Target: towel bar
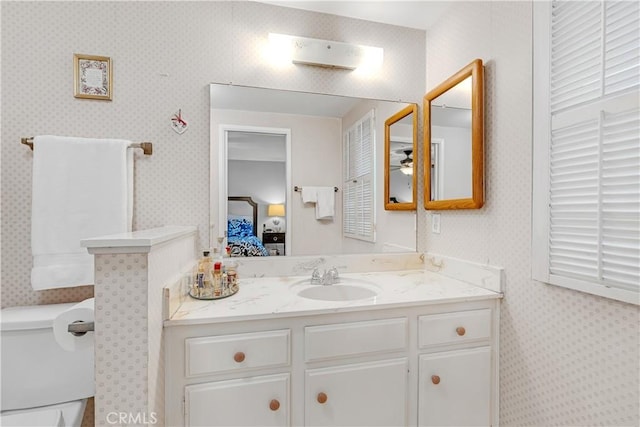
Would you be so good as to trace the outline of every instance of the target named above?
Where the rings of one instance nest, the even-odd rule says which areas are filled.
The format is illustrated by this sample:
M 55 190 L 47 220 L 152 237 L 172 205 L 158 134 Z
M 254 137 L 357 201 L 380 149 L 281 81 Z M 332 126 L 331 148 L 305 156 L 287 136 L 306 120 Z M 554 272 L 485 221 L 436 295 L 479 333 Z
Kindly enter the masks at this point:
M 153 152 L 152 142 L 139 142 L 137 143 L 131 143 L 129 147 L 132 148 L 142 148 L 144 155 L 151 155 Z M 33 150 L 33 137 L 21 137 L 21 143 L 30 147 L 31 150 Z
M 294 186 L 294 191 L 296 192 L 300 192 L 302 191 L 302 187 L 296 186 Z M 338 187 L 334 187 L 334 192 L 338 192 Z

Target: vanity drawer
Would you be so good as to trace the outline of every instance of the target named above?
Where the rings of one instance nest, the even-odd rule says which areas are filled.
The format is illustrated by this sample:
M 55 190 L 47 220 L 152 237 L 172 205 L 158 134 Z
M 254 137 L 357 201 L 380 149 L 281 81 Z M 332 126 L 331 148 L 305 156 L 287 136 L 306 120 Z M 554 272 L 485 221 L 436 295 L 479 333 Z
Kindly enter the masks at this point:
M 327 359 L 393 351 L 403 351 L 407 349 L 408 338 L 407 333 L 407 318 L 395 318 L 391 319 L 336 324 L 317 326 L 309 326 L 305 328 L 305 361 L 310 362 Z
M 271 367 L 286 366 L 290 364 L 290 329 L 282 330 L 193 338 L 185 339 L 186 378 L 216 373 L 240 371 L 250 369 Z
M 419 316 L 419 333 L 418 342 L 420 348 L 437 345 L 462 343 L 487 339 L 491 336 L 491 309 L 474 310 Z

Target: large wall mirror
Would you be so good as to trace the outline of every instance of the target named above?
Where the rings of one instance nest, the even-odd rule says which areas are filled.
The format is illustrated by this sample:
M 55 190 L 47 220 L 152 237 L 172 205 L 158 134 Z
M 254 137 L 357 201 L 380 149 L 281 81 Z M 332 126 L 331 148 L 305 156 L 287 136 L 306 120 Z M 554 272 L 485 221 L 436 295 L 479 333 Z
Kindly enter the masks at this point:
M 417 105 L 413 104 L 400 110 L 385 121 L 385 190 L 384 197 L 386 210 L 416 210 L 417 188 L 416 182 L 417 164 L 414 160 L 417 150 Z
M 232 256 L 265 256 L 405 252 L 416 250 L 415 212 L 389 212 L 384 210 L 384 119 L 413 104 L 398 102 L 219 84 L 210 84 L 211 163 L 210 194 L 210 234 L 212 247 L 226 245 L 234 238 Z M 375 226 L 375 238 L 371 242 L 343 236 L 343 219 L 344 190 L 343 145 L 345 134 L 364 116 L 373 118 L 374 159 L 373 184 L 374 209 L 371 213 Z M 313 204 L 303 202 L 301 189 L 308 187 L 335 188 L 333 217 L 319 219 Z
M 429 210 L 464 209 L 478 209 L 484 205 L 484 160 L 483 65 L 481 59 L 476 59 L 425 95 L 424 100 L 424 142 L 426 146 L 424 158 L 424 207 Z

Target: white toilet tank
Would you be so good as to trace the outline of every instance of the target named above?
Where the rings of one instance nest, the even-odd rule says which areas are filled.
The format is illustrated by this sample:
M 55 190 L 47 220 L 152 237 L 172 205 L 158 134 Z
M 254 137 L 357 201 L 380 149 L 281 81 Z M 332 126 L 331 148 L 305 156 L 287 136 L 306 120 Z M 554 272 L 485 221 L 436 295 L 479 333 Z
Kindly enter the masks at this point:
M 0 314 L 1 336 L 1 410 L 3 411 L 41 406 L 87 398 L 95 395 L 94 372 L 94 352 L 92 347 L 73 352 L 66 351 L 55 341 L 52 324 L 55 317 L 76 303 L 4 308 Z

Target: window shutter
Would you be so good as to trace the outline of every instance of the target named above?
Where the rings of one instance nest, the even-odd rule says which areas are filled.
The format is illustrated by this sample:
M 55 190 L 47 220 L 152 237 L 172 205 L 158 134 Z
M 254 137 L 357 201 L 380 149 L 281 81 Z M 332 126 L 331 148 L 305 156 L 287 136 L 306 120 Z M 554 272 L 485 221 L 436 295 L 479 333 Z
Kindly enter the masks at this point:
M 535 132 L 549 132 L 548 136 L 534 136 L 537 146 L 548 140 L 548 153 L 536 156 L 547 162 L 546 166 L 534 160 L 534 170 L 547 167 L 548 179 L 534 179 L 534 186 L 548 182 L 548 206 L 541 206 L 542 198 L 534 200 L 534 233 L 541 237 L 536 224 L 547 224 L 548 251 L 545 255 L 549 283 L 556 284 L 637 303 L 640 289 L 640 10 L 640 2 L 581 2 L 553 1 L 550 12 L 550 40 L 547 53 L 549 62 L 548 91 L 548 106 L 538 103 L 534 125 Z M 537 220 L 540 211 L 546 212 L 547 220 Z M 534 251 L 534 264 L 540 264 Z M 536 25 L 537 32 L 545 26 Z M 534 196 L 541 193 L 534 188 Z
M 356 214 L 357 216 L 356 208 L 357 202 L 356 200 L 357 196 L 356 187 L 347 182 L 343 186 L 343 235 L 355 235 L 357 226 L 356 221 Z
M 552 8 L 551 37 L 551 77 L 550 88 L 552 112 L 597 98 L 601 92 L 601 82 L 600 78 L 601 70 L 601 5 L 597 2 L 554 2 Z
M 374 124 L 374 115 L 372 110 L 344 133 L 344 173 L 345 181 L 343 185 L 343 236 L 369 241 L 375 241 L 375 236 L 374 163 L 374 147 L 375 143 Z
M 604 92 L 607 96 L 621 92 L 638 91 L 640 84 L 640 5 L 635 1 L 604 2 L 605 12 L 605 20 L 604 79 L 605 83 Z
M 570 275 L 587 278 L 594 276 L 597 264 L 598 242 L 597 228 L 598 224 L 598 122 L 587 121 L 552 131 L 550 162 L 550 251 L 550 270 L 551 274 Z
M 602 163 L 601 178 L 601 222 L 600 226 L 601 242 L 600 279 L 605 284 L 614 284 L 619 287 L 636 291 L 640 285 L 640 125 L 640 110 L 616 114 L 603 114 L 601 159 Z

